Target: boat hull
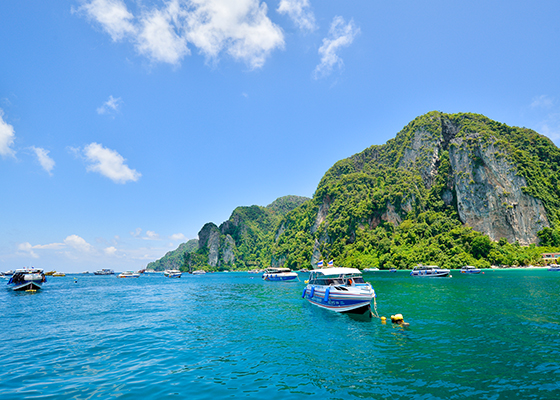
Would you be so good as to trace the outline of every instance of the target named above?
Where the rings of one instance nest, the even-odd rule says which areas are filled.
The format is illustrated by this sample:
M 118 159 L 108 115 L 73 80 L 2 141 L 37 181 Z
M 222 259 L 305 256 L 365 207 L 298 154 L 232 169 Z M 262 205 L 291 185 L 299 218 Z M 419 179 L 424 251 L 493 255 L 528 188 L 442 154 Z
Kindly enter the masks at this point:
M 430 272 L 423 273 L 421 273 L 426 271 L 414 271 L 410 273 L 411 276 L 418 277 L 446 277 L 448 276 L 450 272 L 448 271 L 441 272 L 437 272 L 429 273 Z
M 298 277 L 297 273 L 290 273 L 286 274 L 263 274 L 262 279 L 266 281 L 294 281 L 298 279 Z
M 37 281 L 27 281 L 19 284 L 15 284 L 12 286 L 12 290 L 17 291 L 38 290 L 42 288 L 42 280 L 41 282 Z
M 305 289 L 303 296 L 308 302 L 318 307 L 339 313 L 358 314 L 363 314 L 371 310 L 371 301 L 374 297 L 374 293 L 371 289 L 366 293 L 362 294 L 348 291 L 344 293 L 335 290 L 331 292 L 332 287 L 320 287 L 308 285 Z

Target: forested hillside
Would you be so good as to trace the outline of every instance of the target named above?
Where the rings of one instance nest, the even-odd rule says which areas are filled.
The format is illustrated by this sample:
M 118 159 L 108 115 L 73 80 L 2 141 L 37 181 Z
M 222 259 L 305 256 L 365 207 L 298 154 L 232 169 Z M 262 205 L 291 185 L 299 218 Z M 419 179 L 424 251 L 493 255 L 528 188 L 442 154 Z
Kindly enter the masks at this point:
M 295 269 L 312 267 L 317 261 L 334 259 L 337 265 L 351 267 L 410 268 L 419 263 L 455 268 L 470 264 L 485 267 L 492 265 L 526 265 L 539 263 L 543 252 L 560 251 L 560 150 L 546 137 L 526 128 L 511 127 L 476 114 L 431 112 L 415 119 L 384 145 L 376 145 L 334 164 L 323 176 L 312 199 L 286 195 L 266 207 L 256 206 L 235 208 L 229 220 L 218 226 L 210 222 L 200 230 L 198 248 L 183 254 L 183 270 L 203 268 L 217 270 L 262 268 L 271 265 Z

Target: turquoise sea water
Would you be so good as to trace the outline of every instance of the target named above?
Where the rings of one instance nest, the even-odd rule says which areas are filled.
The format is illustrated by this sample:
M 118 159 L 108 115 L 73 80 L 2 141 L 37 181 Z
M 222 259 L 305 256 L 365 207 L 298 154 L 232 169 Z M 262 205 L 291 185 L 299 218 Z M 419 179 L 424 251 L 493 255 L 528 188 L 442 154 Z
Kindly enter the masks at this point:
M 490 270 L 483 275 L 465 276 L 453 270 L 453 278 L 411 278 L 407 272 L 376 272 L 363 275 L 376 289 L 379 315 L 402 313 L 411 326 L 407 329 L 374 319 L 367 323 L 312 306 L 302 299 L 304 274 L 297 283 L 263 282 L 258 274 L 222 273 L 173 279 L 144 275 L 137 279 L 118 279 L 114 276 L 83 276 L 49 277 L 42 290 L 34 294 L 13 292 L 1 286 L 0 399 L 184 399 L 249 398 L 286 399 L 314 398 L 337 399 L 368 398 L 412 399 L 560 399 L 560 273 L 543 270 Z

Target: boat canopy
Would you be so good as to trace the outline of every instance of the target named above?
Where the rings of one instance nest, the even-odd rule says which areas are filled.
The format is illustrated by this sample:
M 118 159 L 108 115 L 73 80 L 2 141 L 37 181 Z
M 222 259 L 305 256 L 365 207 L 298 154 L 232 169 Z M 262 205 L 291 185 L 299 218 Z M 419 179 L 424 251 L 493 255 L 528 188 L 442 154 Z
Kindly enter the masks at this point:
M 336 267 L 332 268 L 316 269 L 311 272 L 318 274 L 321 274 L 325 276 L 336 276 L 352 274 L 356 274 L 361 275 L 361 271 L 359 269 L 353 268 L 339 267 Z

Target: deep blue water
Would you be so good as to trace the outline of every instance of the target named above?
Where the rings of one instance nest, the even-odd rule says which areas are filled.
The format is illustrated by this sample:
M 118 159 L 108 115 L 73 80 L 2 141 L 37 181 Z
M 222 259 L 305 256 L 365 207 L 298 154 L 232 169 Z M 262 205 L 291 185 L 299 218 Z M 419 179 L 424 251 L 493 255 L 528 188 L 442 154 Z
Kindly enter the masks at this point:
M 285 399 L 317 398 L 332 399 L 372 398 L 409 399 L 556 399 L 560 397 L 560 273 L 543 270 L 494 270 L 470 277 L 453 270 L 453 278 L 412 278 L 405 272 L 376 272 L 363 275 L 376 289 L 379 315 L 402 313 L 411 326 L 407 329 L 375 319 L 365 322 L 317 308 L 302 299 L 304 275 L 298 283 L 263 282 L 257 274 L 225 273 L 169 279 L 162 276 L 142 276 L 137 279 L 118 279 L 114 276 L 81 276 L 51 277 L 38 293 L 16 293 L 0 286 L 1 322 L 0 399 L 183 399 L 250 398 Z

